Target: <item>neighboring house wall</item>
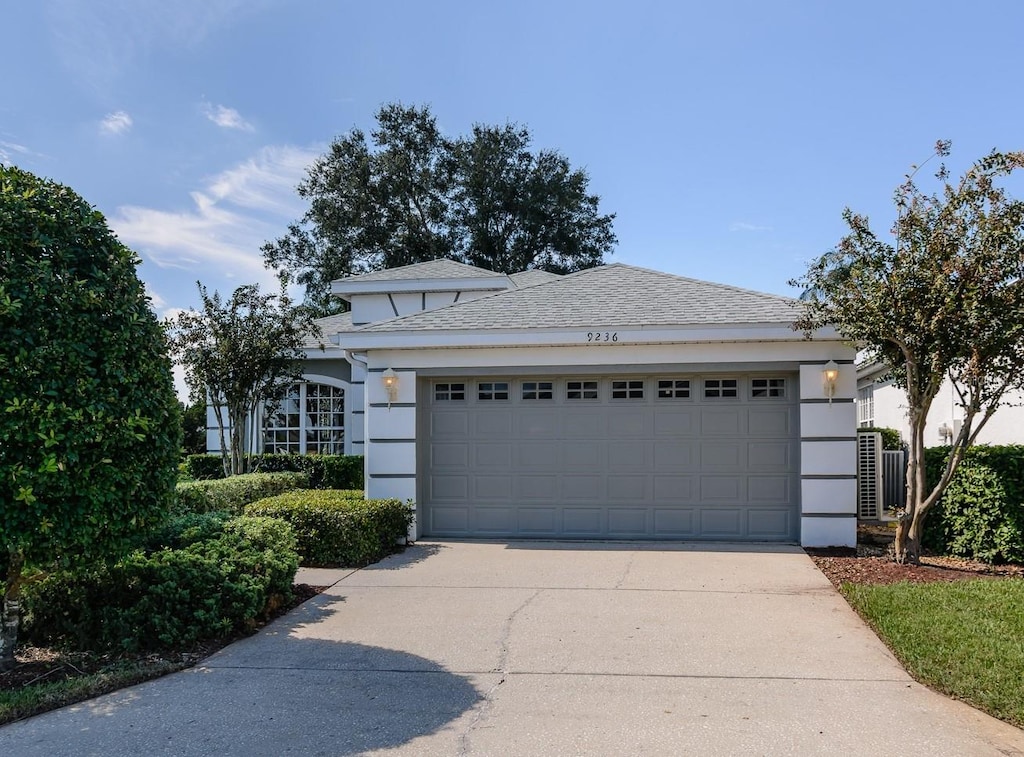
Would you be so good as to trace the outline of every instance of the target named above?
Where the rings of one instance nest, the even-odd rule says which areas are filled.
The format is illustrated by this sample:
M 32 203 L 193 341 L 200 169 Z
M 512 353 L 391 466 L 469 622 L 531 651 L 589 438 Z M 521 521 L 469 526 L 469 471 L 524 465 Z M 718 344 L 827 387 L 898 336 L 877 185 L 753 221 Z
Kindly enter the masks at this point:
M 873 395 L 874 412 L 870 423 L 859 422 L 861 426 L 887 427 L 897 429 L 905 441 L 909 438 L 910 426 L 907 416 L 907 399 L 905 391 L 889 380 L 879 382 L 874 377 L 862 375 L 858 380 L 860 397 L 867 391 Z M 1016 391 L 1008 394 L 1006 400 L 1008 404 L 1001 406 L 983 428 L 976 442 L 980 444 L 1024 444 L 1024 392 Z M 930 410 L 927 421 L 925 441 L 926 446 L 940 446 L 946 442 L 938 431 L 943 424 L 958 428 L 963 416 L 963 410 L 957 405 L 958 399 L 951 383 L 947 380 L 943 384 Z

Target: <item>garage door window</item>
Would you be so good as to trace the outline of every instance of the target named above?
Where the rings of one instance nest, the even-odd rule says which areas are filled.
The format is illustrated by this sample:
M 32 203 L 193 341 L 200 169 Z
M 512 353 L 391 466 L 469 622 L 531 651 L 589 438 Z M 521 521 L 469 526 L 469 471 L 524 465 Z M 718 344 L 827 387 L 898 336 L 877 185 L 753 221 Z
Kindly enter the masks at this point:
M 465 400 L 465 383 L 439 383 L 434 385 L 434 397 L 435 401 L 461 401 Z
M 549 381 L 524 381 L 522 384 L 522 400 L 553 400 L 553 382 Z
M 644 399 L 644 382 L 641 380 L 612 380 L 612 399 Z
M 509 386 L 508 382 L 482 382 L 478 384 L 478 400 L 482 401 L 509 400 Z
M 682 379 L 658 379 L 657 392 L 658 399 L 679 398 L 690 398 L 690 381 Z
M 596 381 L 566 381 L 566 400 L 595 400 L 599 398 L 598 389 L 598 382 Z
M 751 397 L 756 399 L 771 398 L 785 398 L 785 379 L 781 378 L 755 378 L 751 380 Z
M 710 399 L 719 399 L 738 398 L 738 383 L 736 379 L 704 379 L 704 397 Z

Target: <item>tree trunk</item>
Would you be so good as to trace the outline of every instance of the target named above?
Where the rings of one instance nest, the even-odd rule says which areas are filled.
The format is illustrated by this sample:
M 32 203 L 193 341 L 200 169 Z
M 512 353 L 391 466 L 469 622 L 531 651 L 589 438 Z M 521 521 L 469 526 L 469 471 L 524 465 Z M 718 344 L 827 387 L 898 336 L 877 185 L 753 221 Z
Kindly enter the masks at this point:
M 4 583 L 4 592 L 0 609 L 0 673 L 12 669 L 17 665 L 14 655 L 15 648 L 17 644 L 21 615 L 20 592 L 24 559 L 20 551 L 14 551 L 9 553 L 6 579 Z
M 911 564 L 916 565 L 920 564 L 921 546 L 921 529 L 923 518 L 919 509 L 913 516 L 906 515 L 899 520 L 894 541 L 894 560 L 900 564 Z

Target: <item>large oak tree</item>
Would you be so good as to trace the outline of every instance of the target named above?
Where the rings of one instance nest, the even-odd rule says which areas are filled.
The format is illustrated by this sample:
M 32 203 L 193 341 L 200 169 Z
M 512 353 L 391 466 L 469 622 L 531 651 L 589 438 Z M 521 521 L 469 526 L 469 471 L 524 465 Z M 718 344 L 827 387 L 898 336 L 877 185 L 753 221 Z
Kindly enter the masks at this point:
M 534 267 L 563 274 L 601 264 L 617 242 L 612 227 L 614 215 L 600 213 L 598 196 L 589 192 L 589 178 L 585 170 L 572 168 L 565 157 L 553 150 L 531 151 L 531 133 L 519 125 L 475 126 L 470 135 L 450 139 L 441 133 L 429 108 L 392 104 L 381 107 L 370 139 L 358 128 L 336 139 L 310 169 L 297 192 L 310 203 L 308 212 L 289 228 L 287 235 L 264 246 L 265 264 L 305 286 L 307 302 L 321 314 L 332 312 L 341 305 L 328 294 L 332 280 L 373 270 L 447 257 L 508 274 Z
M 999 182 L 1024 166 L 1024 152 L 993 152 L 976 162 L 958 182 L 951 182 L 943 166 L 937 175 L 942 187 L 932 195 L 922 192 L 911 174 L 895 193 L 897 217 L 888 239 L 876 235 L 866 218 L 847 209 L 843 216 L 850 230 L 835 248 L 811 264 L 804 278 L 795 282 L 807 291 L 805 314 L 799 326 L 809 331 L 831 322 L 843 336 L 866 349 L 872 358 L 882 362 L 897 385 L 906 389 L 909 425 L 906 508 L 900 515 L 895 544 L 896 560 L 918 562 L 924 518 L 942 495 L 962 458 L 1010 390 L 1024 386 L 1024 202 L 1011 198 Z M 963 424 L 953 440 L 945 466 L 938 481 L 926 481 L 924 462 L 925 431 L 928 414 L 943 382 L 951 381 L 963 412 Z M 949 143 L 940 141 L 935 148 L 939 156 L 948 155 Z

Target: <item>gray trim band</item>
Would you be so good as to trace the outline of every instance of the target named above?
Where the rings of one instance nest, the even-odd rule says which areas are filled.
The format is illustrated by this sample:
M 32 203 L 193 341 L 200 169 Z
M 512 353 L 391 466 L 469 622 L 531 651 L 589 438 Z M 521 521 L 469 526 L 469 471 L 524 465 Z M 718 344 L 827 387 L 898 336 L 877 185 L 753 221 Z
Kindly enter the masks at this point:
M 353 415 L 363 415 L 365 414 L 365 410 L 352 410 L 351 413 Z
M 845 519 L 857 519 L 857 513 L 811 513 L 802 513 L 800 517 L 804 518 Z
M 805 436 L 800 438 L 800 442 L 835 442 L 856 441 L 857 437 L 855 436 Z
M 366 381 L 350 381 L 349 384 L 353 386 L 360 385 L 365 385 Z
M 608 363 L 597 365 L 559 365 L 449 368 L 426 367 L 404 367 L 400 370 L 415 371 L 418 377 L 432 378 L 497 377 L 546 379 L 596 375 L 601 376 L 633 375 L 648 378 L 716 378 L 726 374 L 748 374 L 753 377 L 777 377 L 797 379 L 799 365 L 792 362 L 777 361 L 773 362 L 665 363 L 630 364 Z
M 855 402 L 855 398 L 834 398 L 831 400 L 824 398 L 800 398 L 800 404 L 851 404 Z
M 388 293 L 387 296 L 390 303 L 394 312 L 395 317 L 399 317 L 400 315 L 395 302 L 391 293 Z
M 802 361 L 800 365 L 825 365 L 829 362 L 834 362 L 839 365 L 851 365 L 855 364 L 855 359 L 842 359 L 840 360 L 814 360 Z
M 405 439 L 391 438 L 370 438 L 366 441 L 376 444 L 400 444 L 398 443 L 407 444 L 415 444 L 417 440 L 414 438 L 410 439 L 406 438 Z
M 368 474 L 367 478 L 372 479 L 413 479 L 417 478 L 417 474 L 399 474 L 395 473 L 383 474 Z
M 857 474 L 801 474 L 801 480 L 857 480 Z
M 369 403 L 369 407 L 374 408 L 385 408 L 385 409 L 398 407 L 399 408 L 415 408 L 417 403 L 388 403 Z

